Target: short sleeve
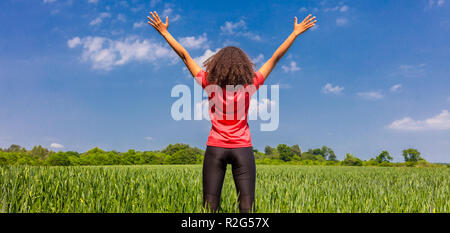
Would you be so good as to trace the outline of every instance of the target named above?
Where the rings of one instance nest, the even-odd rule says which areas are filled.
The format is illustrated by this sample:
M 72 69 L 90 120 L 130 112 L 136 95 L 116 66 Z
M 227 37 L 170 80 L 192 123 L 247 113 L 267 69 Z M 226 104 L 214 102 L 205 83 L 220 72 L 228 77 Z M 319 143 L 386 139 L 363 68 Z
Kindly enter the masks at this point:
M 206 78 L 207 74 L 204 70 L 200 70 L 196 76 L 195 77 L 196 80 L 198 84 L 202 86 L 202 88 L 205 88 L 207 85 L 207 80 Z
M 259 90 L 260 85 L 263 85 L 265 80 L 264 79 L 264 78 L 260 71 L 256 71 L 254 77 L 254 84 L 257 90 L 258 88 Z

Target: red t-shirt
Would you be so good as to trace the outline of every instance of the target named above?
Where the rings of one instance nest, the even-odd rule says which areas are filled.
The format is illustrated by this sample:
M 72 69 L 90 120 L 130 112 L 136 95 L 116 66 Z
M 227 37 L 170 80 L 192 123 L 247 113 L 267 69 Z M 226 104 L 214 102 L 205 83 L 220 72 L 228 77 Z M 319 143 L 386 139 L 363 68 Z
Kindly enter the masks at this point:
M 247 86 L 249 85 L 244 86 L 245 89 L 232 90 L 230 91 L 226 88 L 218 88 L 218 86 L 208 84 L 206 77 L 208 73 L 202 70 L 195 77 L 196 80 L 208 94 L 209 111 L 212 127 L 206 145 L 227 148 L 251 147 L 252 146 L 250 133 L 247 118 L 251 96 L 264 82 L 263 76 L 259 71 L 255 72 L 253 79 L 253 85 Z

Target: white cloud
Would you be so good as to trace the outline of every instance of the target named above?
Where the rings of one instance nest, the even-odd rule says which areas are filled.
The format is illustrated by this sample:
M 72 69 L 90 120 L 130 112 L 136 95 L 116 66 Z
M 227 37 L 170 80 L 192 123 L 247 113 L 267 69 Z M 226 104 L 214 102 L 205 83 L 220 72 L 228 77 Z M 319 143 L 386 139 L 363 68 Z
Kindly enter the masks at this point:
M 302 12 L 306 12 L 308 9 L 304 7 L 302 7 L 302 9 L 301 7 L 299 11 Z
M 328 93 L 335 94 L 341 94 L 344 89 L 344 87 L 337 86 L 339 85 L 334 86 L 330 83 L 328 83 L 322 88 L 322 92 L 326 94 L 330 94 Z
M 88 3 L 94 3 L 94 4 L 98 3 L 99 0 L 88 0 Z
M 148 137 L 144 137 L 144 139 L 149 141 L 153 140 L 153 137 L 146 136 Z
M 140 28 L 145 26 L 147 24 L 143 21 L 141 22 L 136 22 L 133 24 L 133 28 Z
M 260 41 L 261 39 L 262 38 L 258 35 L 252 32 L 245 32 L 241 33 L 241 35 L 249 39 L 256 41 Z
M 134 13 L 136 13 L 143 10 L 144 9 L 143 5 L 139 5 L 135 7 L 131 7 L 130 10 Z M 148 13 L 150 12 L 145 12 Z
M 289 64 L 289 66 L 284 65 L 280 68 L 282 68 L 284 72 L 293 72 L 301 70 L 301 68 L 297 66 L 296 62 L 292 61 Z
M 393 74 L 399 74 L 406 77 L 420 77 L 424 75 L 425 73 L 425 68 L 426 64 L 422 63 L 423 64 L 413 65 L 400 65 L 397 72 Z
M 118 20 L 122 22 L 126 22 L 126 18 L 125 15 L 124 15 L 120 13 L 119 13 L 117 17 L 117 21 Z
M 332 12 L 340 10 L 342 8 L 339 6 L 334 6 L 336 7 L 328 8 L 324 8 L 324 12 Z
M 55 9 L 51 10 L 50 14 L 52 15 L 56 15 L 56 14 L 60 13 L 60 9 Z
M 120 66 L 128 63 L 132 61 L 143 61 L 156 63 L 158 60 L 165 59 L 173 60 L 171 62 L 176 62 L 177 55 L 170 49 L 146 39 L 145 40 L 141 40 L 135 37 L 129 37 L 119 40 L 113 40 L 103 37 L 89 37 L 91 36 L 80 39 L 79 45 L 82 45 L 83 52 L 82 53 L 82 60 L 86 62 L 91 62 L 93 69 L 105 70 L 107 71 L 116 66 Z M 68 43 L 70 48 L 69 41 Z
M 160 16 L 161 20 L 161 21 L 165 23 L 165 17 L 168 16 L 169 18 L 169 22 L 174 22 L 180 19 L 182 17 L 178 14 L 175 14 L 173 13 L 174 11 L 170 4 L 166 4 L 165 8 Z
M 242 18 L 240 21 L 236 22 L 232 22 L 226 21 L 224 25 L 220 27 L 221 31 L 222 34 L 227 35 L 231 35 L 242 36 L 248 38 L 252 40 L 259 41 L 261 40 L 261 37 L 253 32 L 247 31 L 247 27 L 246 23 Z
M 244 20 L 242 18 L 241 20 L 235 23 L 227 21 L 226 23 L 225 21 L 225 25 L 221 26 L 220 28 L 222 32 L 222 33 L 227 34 L 231 34 L 229 35 L 236 33 L 236 31 L 241 30 L 245 30 L 246 28 L 246 24 Z
M 365 99 L 370 100 L 378 100 L 383 98 L 384 97 L 380 92 L 376 91 L 370 91 L 368 92 L 361 92 L 357 93 L 358 96 Z
M 160 0 L 151 0 L 150 3 L 150 7 L 154 7 L 155 6 L 160 2 L 162 1 Z
M 402 84 L 395 84 L 397 85 L 393 85 L 390 89 L 391 92 L 395 92 L 399 91 L 400 88 L 402 88 Z
M 206 33 L 203 33 L 203 34 L 197 37 L 193 36 L 183 37 L 179 38 L 180 43 L 185 47 L 189 49 L 195 49 L 204 48 L 208 48 L 208 42 Z
M 346 5 L 341 5 L 343 6 L 328 7 L 323 9 L 324 12 L 334 12 L 338 11 L 341 12 L 347 12 L 349 9 L 350 8 Z
M 406 117 L 402 119 L 394 121 L 390 125 L 386 126 L 391 129 L 398 130 L 412 131 L 431 130 L 450 130 L 450 115 L 448 110 L 444 110 L 438 115 L 421 121 L 419 120 L 414 120 L 410 117 Z
M 45 4 L 49 3 L 53 3 L 57 1 L 55 0 L 43 0 L 44 5 Z
M 214 51 L 213 51 L 209 49 L 206 50 L 203 55 L 202 55 L 198 57 L 193 58 L 197 63 L 198 64 L 203 67 L 203 63 L 210 57 L 216 53 L 221 49 L 219 48 L 218 48 Z
M 51 143 L 50 147 L 52 148 L 59 149 L 64 148 L 64 146 L 60 144 L 56 143 Z
M 336 21 L 336 25 L 339 26 L 344 26 L 348 24 L 348 19 L 344 18 L 337 18 Z
M 91 24 L 89 25 L 94 26 L 100 24 L 103 22 L 103 19 L 108 18 L 112 17 L 111 16 L 111 14 L 107 12 L 102 12 L 104 13 L 100 13 L 100 15 L 89 23 Z
M 340 8 L 340 12 L 347 12 L 349 9 L 350 8 L 346 5 L 345 5 Z
M 73 48 L 81 44 L 81 39 L 79 37 L 75 37 L 67 41 L 67 46 L 68 44 L 69 48 Z
M 223 47 L 230 46 L 237 46 L 237 48 L 240 44 L 239 42 L 228 39 L 227 39 L 223 42 L 222 46 L 223 44 Z
M 252 60 L 252 61 L 255 65 L 258 64 L 262 63 L 264 60 L 264 56 L 263 54 L 259 54 L 258 56 L 250 60 Z
M 444 5 L 445 1 L 446 0 L 428 0 L 428 8 L 440 7 Z
M 314 24 L 316 25 L 309 29 L 309 30 L 313 31 L 317 30 L 320 26 L 319 24 Z

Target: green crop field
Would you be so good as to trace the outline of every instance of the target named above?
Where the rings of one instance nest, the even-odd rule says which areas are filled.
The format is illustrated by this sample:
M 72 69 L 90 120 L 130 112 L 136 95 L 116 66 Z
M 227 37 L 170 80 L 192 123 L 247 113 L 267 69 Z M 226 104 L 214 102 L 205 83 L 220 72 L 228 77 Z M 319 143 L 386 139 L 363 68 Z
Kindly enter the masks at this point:
M 0 167 L 0 212 L 172 212 L 202 212 L 202 165 L 142 165 L 144 166 L 54 167 L 9 166 Z M 450 212 L 450 168 L 363 167 L 298 166 L 290 165 L 257 165 L 256 202 L 257 212 L 433 212 Z M 223 212 L 238 212 L 235 189 L 229 165 L 222 193 L 221 206 Z

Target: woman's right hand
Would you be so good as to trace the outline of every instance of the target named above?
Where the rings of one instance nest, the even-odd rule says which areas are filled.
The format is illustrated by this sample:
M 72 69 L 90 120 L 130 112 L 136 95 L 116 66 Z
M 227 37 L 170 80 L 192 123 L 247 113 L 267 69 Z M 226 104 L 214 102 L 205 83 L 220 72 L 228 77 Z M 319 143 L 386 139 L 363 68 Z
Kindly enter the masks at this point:
M 148 25 L 149 24 L 155 28 L 160 34 L 167 32 L 167 27 L 168 29 L 169 23 L 168 16 L 166 16 L 166 23 L 162 23 L 162 22 L 159 17 L 156 11 L 152 12 L 150 12 L 150 13 L 152 17 L 147 16 L 147 18 L 151 21 L 148 21 Z
M 313 16 L 311 14 L 307 16 L 302 22 L 298 24 L 297 21 L 298 21 L 296 16 L 295 18 L 294 29 L 294 34 L 298 36 L 299 35 L 306 31 L 310 28 L 314 26 L 317 21 L 318 20 L 313 20 L 316 18 L 315 16 L 311 18 L 309 17 Z

